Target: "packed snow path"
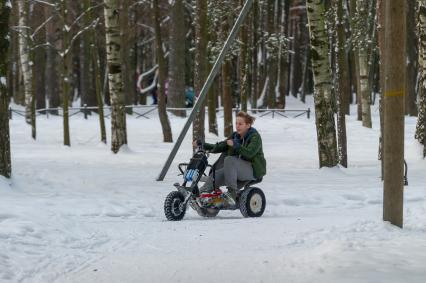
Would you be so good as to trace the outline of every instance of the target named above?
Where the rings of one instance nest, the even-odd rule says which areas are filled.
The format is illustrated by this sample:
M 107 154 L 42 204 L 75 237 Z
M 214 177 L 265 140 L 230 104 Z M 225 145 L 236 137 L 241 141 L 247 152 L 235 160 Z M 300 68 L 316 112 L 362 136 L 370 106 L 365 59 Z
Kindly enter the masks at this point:
M 426 176 L 426 161 L 421 159 L 421 149 L 413 139 L 415 119 L 406 118 L 406 157 L 409 167 L 409 186 L 405 188 L 404 230 L 398 229 L 382 221 L 382 184 L 380 180 L 380 165 L 377 159 L 378 121 L 376 116 L 374 130 L 365 129 L 353 116 L 348 117 L 348 138 L 349 168 L 318 169 L 315 126 L 314 120 L 262 117 L 254 125 L 262 134 L 265 154 L 268 162 L 268 174 L 259 186 L 266 192 L 267 204 L 264 216 L 257 219 L 244 219 L 238 211 L 221 211 L 216 219 L 203 219 L 190 209 L 182 222 L 167 222 L 162 209 L 164 198 L 173 189 L 172 184 L 180 180 L 176 164 L 187 161 L 191 155 L 189 135 L 184 142 L 164 182 L 155 181 L 173 145 L 163 143 L 159 123 L 154 114 L 152 119 L 128 118 L 129 145 L 116 155 L 110 153 L 109 147 L 99 143 L 97 116 L 84 120 L 80 115 L 71 119 L 72 148 L 62 146 L 62 118 L 38 118 L 38 141 L 30 140 L 30 129 L 20 117 L 11 121 L 13 165 L 13 180 L 0 179 L 0 282 L 314 282 L 423 282 L 426 275 Z M 175 138 L 186 120 L 171 117 Z M 211 142 L 220 140 L 211 134 L 206 137 Z M 217 157 L 211 154 L 211 162 Z

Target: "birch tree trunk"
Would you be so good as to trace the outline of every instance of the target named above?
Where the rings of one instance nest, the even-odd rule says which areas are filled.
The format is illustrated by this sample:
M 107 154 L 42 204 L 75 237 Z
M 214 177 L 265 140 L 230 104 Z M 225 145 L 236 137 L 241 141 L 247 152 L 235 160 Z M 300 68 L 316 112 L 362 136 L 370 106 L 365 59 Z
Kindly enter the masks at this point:
M 379 64 L 380 72 L 380 92 L 381 92 L 379 104 L 380 124 L 379 152 L 379 160 L 381 160 L 381 176 L 382 182 L 384 177 L 384 115 L 384 106 L 383 108 L 384 100 L 385 78 L 385 49 L 385 10 L 386 0 L 377 0 L 377 7 L 378 35 L 378 42 L 380 58 L 380 66 Z
M 24 0 L 18 0 L 17 2 L 19 9 L 19 47 L 21 67 L 25 97 L 25 116 L 26 122 L 32 126 L 32 136 L 34 140 L 36 138 L 35 117 L 35 98 L 33 90 L 33 79 L 32 64 L 33 66 L 32 58 L 32 54 L 30 38 L 30 30 L 28 22 L 28 13 L 29 9 L 28 5 L 28 1 Z
M 163 48 L 161 30 L 160 24 L 161 16 L 159 7 L 158 0 L 153 0 L 153 8 L 154 10 L 153 15 L 153 19 L 155 31 L 156 52 L 156 56 L 158 61 L 159 68 L 158 69 L 159 74 L 158 77 L 158 109 L 160 121 L 162 127 L 163 137 L 163 142 L 173 142 L 172 133 L 171 128 L 166 109 L 165 92 L 164 90 L 167 71 Z
M 108 74 L 109 85 L 111 104 L 111 150 L 115 153 L 117 153 L 122 145 L 127 144 L 126 118 L 123 88 L 123 82 L 121 60 L 121 44 L 119 20 L 119 0 L 105 0 L 104 13 L 105 17 L 106 39 L 107 54 Z
M 419 51 L 419 88 L 420 98 L 418 104 L 418 118 L 416 127 L 415 138 L 424 146 L 423 151 L 423 157 L 426 157 L 426 96 L 426 0 L 419 0 L 417 13 L 418 23 Z
M 367 43 L 369 38 L 368 34 L 363 33 L 358 35 L 358 39 L 360 43 L 358 47 L 359 77 L 360 95 L 362 107 L 361 106 L 362 116 L 362 125 L 365 127 L 370 128 L 372 127 L 371 116 L 371 109 L 370 105 L 371 97 L 371 89 L 369 85 L 368 68 L 368 45 Z M 357 4 L 356 7 L 358 15 L 361 19 L 369 20 L 368 13 L 368 2 L 365 0 L 357 0 Z
M 337 154 L 337 147 L 335 123 L 333 109 L 331 86 L 332 82 L 329 67 L 328 56 L 329 52 L 328 43 L 328 37 L 325 28 L 325 5 L 323 1 L 307 0 L 308 19 L 310 35 L 312 58 L 312 63 L 314 75 L 314 95 L 316 119 L 319 159 L 319 164 L 320 168 L 325 166 L 330 167 L 336 166 L 338 161 Z
M 0 75 L 0 175 L 10 179 L 11 175 L 11 161 L 10 142 L 9 119 L 9 100 L 6 85 L 7 65 L 7 59 L 9 44 L 9 26 L 10 4 L 9 0 L 1 0 L 0 3 Z
M 195 56 L 194 79 L 194 86 L 195 96 L 198 98 L 208 73 L 207 47 L 208 41 L 208 35 L 207 0 L 196 0 L 195 7 Z M 201 139 L 204 143 L 205 137 L 205 103 L 204 101 L 193 123 L 193 139 Z

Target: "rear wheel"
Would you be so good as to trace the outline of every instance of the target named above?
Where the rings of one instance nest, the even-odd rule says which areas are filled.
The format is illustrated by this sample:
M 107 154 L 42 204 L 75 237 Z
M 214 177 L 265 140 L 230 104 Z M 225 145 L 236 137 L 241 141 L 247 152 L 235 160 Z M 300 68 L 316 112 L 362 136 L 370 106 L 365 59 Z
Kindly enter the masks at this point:
M 262 190 L 253 186 L 252 188 L 248 188 L 243 191 L 240 198 L 240 211 L 244 217 L 259 217 L 263 215 L 265 209 L 266 203 L 266 199 L 264 194 Z
M 171 191 L 167 196 L 164 203 L 164 210 L 166 218 L 171 221 L 177 221 L 182 220 L 184 216 L 186 211 L 186 207 L 183 207 L 184 198 L 183 194 L 178 191 Z

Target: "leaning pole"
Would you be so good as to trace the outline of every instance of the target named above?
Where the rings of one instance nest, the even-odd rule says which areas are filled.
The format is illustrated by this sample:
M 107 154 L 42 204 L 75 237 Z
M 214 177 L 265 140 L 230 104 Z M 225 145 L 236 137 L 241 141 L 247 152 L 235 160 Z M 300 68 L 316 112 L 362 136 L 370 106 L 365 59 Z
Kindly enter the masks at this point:
M 177 152 L 180 147 L 183 140 L 190 126 L 198 113 L 211 85 L 212 85 L 214 79 L 219 71 L 222 64 L 225 58 L 225 56 L 228 52 L 231 45 L 235 39 L 239 30 L 247 15 L 252 5 L 253 0 L 247 0 L 242 9 L 227 39 L 206 80 L 203 86 L 196 102 L 181 132 L 166 162 L 163 167 L 161 172 L 156 181 L 163 181 L 166 174 Z

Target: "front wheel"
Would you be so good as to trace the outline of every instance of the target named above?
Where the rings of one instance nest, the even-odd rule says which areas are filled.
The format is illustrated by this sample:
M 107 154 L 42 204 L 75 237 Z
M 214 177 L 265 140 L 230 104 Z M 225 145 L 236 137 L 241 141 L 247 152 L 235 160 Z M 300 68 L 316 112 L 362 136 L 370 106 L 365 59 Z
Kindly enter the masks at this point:
M 170 221 L 177 221 L 182 220 L 184 216 L 186 211 L 186 207 L 183 207 L 184 198 L 183 194 L 178 191 L 171 191 L 167 196 L 164 203 L 164 210 L 166 218 Z
M 243 191 L 240 197 L 240 211 L 244 217 L 259 217 L 263 215 L 265 209 L 266 203 L 266 199 L 264 194 L 261 189 L 255 187 L 251 187 Z

